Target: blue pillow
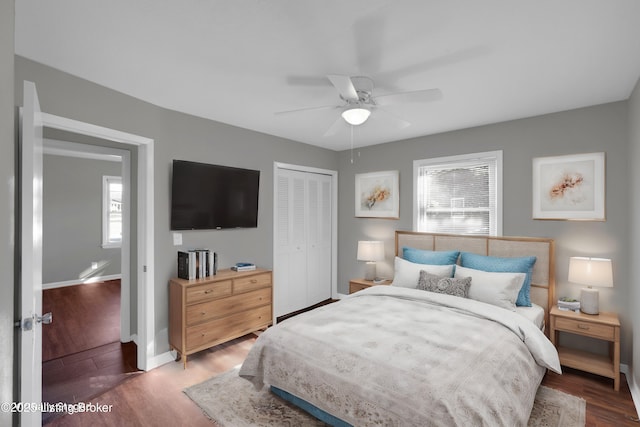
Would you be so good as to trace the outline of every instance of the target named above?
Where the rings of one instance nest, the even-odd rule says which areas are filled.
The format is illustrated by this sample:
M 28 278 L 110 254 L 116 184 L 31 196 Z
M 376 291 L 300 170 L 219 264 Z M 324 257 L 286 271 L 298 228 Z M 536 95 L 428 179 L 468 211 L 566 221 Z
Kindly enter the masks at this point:
M 460 251 L 434 251 L 424 250 L 408 247 L 403 247 L 403 258 L 408 261 L 420 264 L 443 265 L 447 265 L 456 264 Z
M 489 272 L 501 272 L 524 273 L 526 274 L 524 282 L 519 292 L 516 302 L 516 306 L 524 306 L 528 307 L 532 306 L 530 298 L 530 293 L 532 270 L 536 260 L 536 256 L 524 257 L 505 257 L 507 258 L 480 255 L 466 252 L 461 253 L 461 266 Z

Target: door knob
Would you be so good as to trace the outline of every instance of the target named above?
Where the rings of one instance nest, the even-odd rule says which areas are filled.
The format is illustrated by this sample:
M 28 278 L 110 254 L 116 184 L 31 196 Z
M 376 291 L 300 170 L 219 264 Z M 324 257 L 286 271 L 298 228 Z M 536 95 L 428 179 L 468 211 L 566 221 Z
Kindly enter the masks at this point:
M 42 316 L 37 316 L 36 319 L 38 323 L 49 324 L 53 323 L 52 322 L 52 312 L 48 312 Z
M 22 330 L 29 331 L 33 329 L 34 318 L 36 323 L 51 324 L 52 322 L 52 313 L 50 312 L 40 316 L 35 315 L 31 318 L 25 318 L 23 321 L 22 326 Z

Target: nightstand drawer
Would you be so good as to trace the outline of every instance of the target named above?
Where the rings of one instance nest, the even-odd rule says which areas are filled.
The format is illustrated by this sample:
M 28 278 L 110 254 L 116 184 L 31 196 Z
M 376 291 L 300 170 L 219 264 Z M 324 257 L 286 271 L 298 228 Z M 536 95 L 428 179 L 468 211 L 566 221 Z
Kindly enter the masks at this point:
M 613 326 L 593 323 L 574 319 L 569 319 L 559 317 L 555 319 L 555 327 L 557 330 L 561 330 L 600 339 L 611 341 L 615 341 L 615 327 Z

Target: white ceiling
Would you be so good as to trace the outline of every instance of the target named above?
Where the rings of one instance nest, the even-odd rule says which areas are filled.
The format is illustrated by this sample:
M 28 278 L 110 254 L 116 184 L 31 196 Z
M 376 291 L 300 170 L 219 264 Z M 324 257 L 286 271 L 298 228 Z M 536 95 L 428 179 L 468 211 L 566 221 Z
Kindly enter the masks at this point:
M 96 1 L 79 0 L 17 1 L 16 6 L 16 50 L 17 54 L 149 102 L 159 106 L 269 134 L 337 150 L 350 148 L 350 127 L 343 122 L 334 136 L 323 136 L 340 114 L 339 108 L 276 116 L 281 111 L 343 103 L 325 75 L 333 74 L 370 76 L 376 83 L 374 95 L 439 87 L 444 99 L 420 104 L 403 104 L 376 111 L 365 124 L 354 128 L 354 147 L 363 146 L 627 99 L 640 75 L 640 0 L 472 0 L 446 1 L 405 0 L 395 1 L 369 0 L 124 0 Z M 412 125 L 398 130 L 393 116 L 409 121 Z

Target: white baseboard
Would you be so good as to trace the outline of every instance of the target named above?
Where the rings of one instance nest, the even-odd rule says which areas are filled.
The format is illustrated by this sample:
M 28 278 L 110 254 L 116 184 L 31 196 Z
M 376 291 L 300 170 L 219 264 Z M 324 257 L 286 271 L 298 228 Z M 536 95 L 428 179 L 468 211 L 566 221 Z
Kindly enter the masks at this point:
M 636 383 L 632 370 L 629 366 L 625 364 L 621 364 L 620 369 L 621 373 L 624 373 L 626 377 L 627 383 L 629 387 L 636 411 L 640 416 L 640 391 L 639 384 Z
M 147 371 L 171 362 L 175 362 L 175 356 L 169 351 L 155 356 L 151 358 L 147 361 Z
M 178 353 L 174 352 L 168 351 L 166 352 L 152 357 L 147 360 L 146 368 L 146 372 L 157 367 L 161 366 L 170 362 L 174 362 Z M 138 334 L 134 334 L 129 337 L 129 341 L 133 341 L 139 347 L 138 338 Z
M 110 275 L 106 276 L 94 277 L 83 281 L 79 279 L 78 280 L 74 280 L 58 282 L 47 283 L 42 285 L 42 290 L 78 285 L 105 281 L 112 280 L 121 279 L 122 277 L 120 273 L 115 275 Z

